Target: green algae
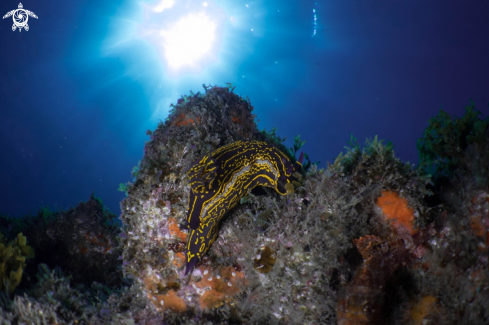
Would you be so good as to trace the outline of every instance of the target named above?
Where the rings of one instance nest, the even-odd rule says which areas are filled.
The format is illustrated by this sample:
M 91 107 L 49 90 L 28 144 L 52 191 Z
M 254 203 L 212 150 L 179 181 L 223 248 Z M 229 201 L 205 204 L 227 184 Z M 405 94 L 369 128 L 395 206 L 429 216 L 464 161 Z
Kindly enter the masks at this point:
M 6 240 L 3 234 L 0 232 L 0 281 L 1 279 L 0 287 L 1 291 L 12 294 L 17 286 L 19 285 L 22 279 L 22 275 L 26 264 L 25 259 L 34 257 L 34 251 L 31 246 L 26 245 L 27 242 L 26 237 L 19 233 L 14 241 L 10 242 L 6 247 Z

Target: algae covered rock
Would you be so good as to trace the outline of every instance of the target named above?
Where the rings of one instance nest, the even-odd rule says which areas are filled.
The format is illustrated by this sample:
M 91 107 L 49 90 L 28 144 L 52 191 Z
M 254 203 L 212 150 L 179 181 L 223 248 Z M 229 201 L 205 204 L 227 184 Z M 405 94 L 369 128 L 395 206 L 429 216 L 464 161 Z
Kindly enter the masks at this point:
M 473 110 L 467 110 L 468 118 L 453 123 L 458 128 L 467 124 L 471 132 L 461 132 L 458 139 L 467 140 L 450 168 L 427 170 L 425 164 L 415 167 L 396 158 L 392 144 L 373 137 L 361 149 L 352 136 L 349 148 L 324 170 L 307 160 L 301 171 L 293 173 L 281 194 L 265 185 L 233 197 L 234 206 L 221 215 L 215 239 L 207 252 L 203 252 L 193 270 L 186 276 L 186 267 L 189 232 L 195 220 L 186 220 L 193 186 L 202 192 L 193 192 L 194 196 L 206 191 L 219 171 L 204 158 L 231 144 L 240 146 L 244 141 L 259 141 L 274 146 L 296 164 L 296 153 L 304 142 L 297 135 L 293 148 L 287 150 L 273 128 L 270 132 L 257 130 L 250 101 L 237 96 L 231 87 L 205 87 L 205 92 L 182 97 L 166 119 L 153 131 L 149 130 L 144 156 L 133 172 L 134 182 L 120 186 L 128 195 L 121 203 L 122 228 L 114 222 L 113 217 L 94 196 L 68 211 L 53 212 L 43 209 L 35 217 L 22 219 L 0 218 L 0 231 L 10 238 L 17 235 L 14 241 L 0 245 L 2 264 L 4 290 L 11 291 L 26 274 L 23 265 L 32 252 L 21 232 L 27 236 L 37 255 L 27 261 L 38 264 L 37 282 L 26 290 L 24 280 L 9 305 L 0 295 L 0 320 L 8 324 L 243 324 L 489 324 L 489 166 L 487 120 L 476 120 Z M 425 157 L 447 157 L 459 142 L 440 142 L 425 136 L 425 150 L 438 149 Z M 429 126 L 429 134 L 439 129 L 440 123 Z M 191 172 L 194 162 L 203 164 Z
M 29 266 L 26 270 L 28 273 L 27 284 L 33 285 L 36 278 L 35 273 L 38 265 L 42 263 L 46 264 L 51 268 L 60 267 L 64 272 L 72 277 L 72 283 L 90 286 L 94 280 L 112 287 L 121 285 L 122 278 L 119 242 L 120 226 L 115 223 L 117 216 L 109 212 L 100 199 L 96 198 L 92 193 L 88 201 L 82 202 L 71 208 L 63 211 L 51 211 L 47 208 L 40 209 L 37 214 L 16 218 L 0 216 L 0 227 L 10 238 L 16 232 L 22 232 L 29 239 L 29 243 L 35 251 L 37 255 L 28 261 Z
M 233 322 L 300 323 L 313 322 L 320 319 L 327 323 L 335 323 L 336 291 L 329 285 L 341 264 L 338 257 L 346 253 L 357 233 L 351 226 L 353 220 L 358 220 L 357 225 L 367 234 L 367 214 L 357 217 L 358 212 L 351 208 L 365 199 L 365 207 L 375 204 L 371 196 L 349 195 L 343 182 L 338 183 L 327 173 L 313 165 L 307 174 L 296 174 L 297 181 L 289 184 L 286 195 L 280 195 L 263 187 L 257 187 L 226 215 L 220 224 L 218 236 L 208 252 L 196 265 L 193 273 L 185 277 L 185 259 L 187 235 L 186 215 L 189 204 L 190 187 L 187 171 L 194 162 L 209 152 L 239 140 L 258 140 L 274 145 L 295 160 L 274 132 L 257 131 L 251 104 L 234 93 L 229 88 L 207 87 L 205 93 L 183 97 L 173 109 L 167 120 L 154 131 L 147 131 L 151 138 L 145 147 L 145 154 L 136 171 L 134 183 L 126 186 L 128 196 L 121 203 L 124 234 L 122 238 L 124 273 L 136 281 L 154 312 L 165 317 L 168 322 L 193 321 L 205 319 L 214 322 Z
M 481 290 L 488 282 L 487 252 L 489 233 L 487 207 L 488 201 L 485 145 L 484 124 L 476 123 L 476 131 L 462 154 L 476 163 L 463 169 L 475 175 L 475 183 L 461 176 L 454 179 L 454 189 L 459 185 L 468 191 L 448 196 L 432 181 L 436 176 L 419 167 L 401 161 L 395 155 L 392 144 L 369 138 L 362 150 L 352 137 L 347 153 L 341 155 L 325 170 L 314 165 L 305 173 L 295 175 L 297 180 L 286 185 L 287 194 L 282 196 L 264 187 L 258 187 L 240 199 L 238 204 L 226 214 L 220 223 L 216 240 L 188 276 L 185 269 L 189 225 L 186 218 L 191 188 L 187 172 L 194 162 L 208 153 L 239 140 L 259 140 L 275 146 L 294 160 L 298 145 L 288 152 L 275 132 L 256 131 L 250 104 L 228 88 L 206 87 L 205 93 L 182 97 L 167 119 L 154 131 L 147 131 L 151 138 L 145 147 L 145 155 L 134 173 L 134 183 L 126 185 L 128 196 L 121 204 L 124 233 L 122 240 L 125 275 L 135 280 L 134 290 L 147 301 L 148 317 L 161 317 L 166 323 L 307 324 L 450 323 L 450 319 L 473 322 L 478 317 L 487 321 L 487 294 Z M 469 308 L 471 312 L 463 314 L 463 308 Z

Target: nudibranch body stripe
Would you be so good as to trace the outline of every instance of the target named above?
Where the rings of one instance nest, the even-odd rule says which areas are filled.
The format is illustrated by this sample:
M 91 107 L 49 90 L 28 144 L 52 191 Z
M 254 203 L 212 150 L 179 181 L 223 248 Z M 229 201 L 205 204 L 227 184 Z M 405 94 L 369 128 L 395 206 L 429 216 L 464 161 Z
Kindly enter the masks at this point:
M 257 186 L 264 186 L 273 188 L 282 195 L 287 195 L 285 184 L 295 180 L 292 173 L 301 171 L 302 156 L 294 165 L 285 154 L 275 147 L 264 142 L 254 141 L 238 141 L 222 147 L 206 155 L 192 164 L 188 172 L 191 187 L 187 220 L 190 230 L 190 235 L 187 242 L 186 275 L 190 272 L 199 259 L 207 252 L 217 236 L 219 222 L 226 213 L 238 203 L 243 196 Z

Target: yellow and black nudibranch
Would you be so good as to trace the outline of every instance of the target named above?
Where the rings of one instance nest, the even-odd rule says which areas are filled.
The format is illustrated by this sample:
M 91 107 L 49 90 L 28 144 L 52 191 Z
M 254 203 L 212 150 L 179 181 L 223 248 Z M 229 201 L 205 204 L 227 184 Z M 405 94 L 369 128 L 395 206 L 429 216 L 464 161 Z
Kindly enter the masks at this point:
M 238 141 L 222 147 L 206 155 L 192 164 L 187 174 L 190 180 L 191 187 L 187 220 L 190 233 L 188 237 L 186 259 L 186 275 L 192 270 L 195 265 L 209 249 L 217 236 L 219 222 L 227 212 L 237 204 L 240 200 L 244 196 L 256 186 L 264 186 L 273 188 L 282 195 L 287 195 L 286 184 L 296 180 L 293 174 L 301 171 L 303 155 L 293 164 L 284 153 L 275 147 L 264 142 L 254 141 Z

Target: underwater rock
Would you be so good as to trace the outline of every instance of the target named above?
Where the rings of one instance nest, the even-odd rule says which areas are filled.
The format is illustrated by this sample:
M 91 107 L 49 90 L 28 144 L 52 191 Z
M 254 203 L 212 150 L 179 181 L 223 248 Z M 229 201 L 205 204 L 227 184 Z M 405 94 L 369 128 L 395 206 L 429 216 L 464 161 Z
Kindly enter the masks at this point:
M 149 303 L 167 322 L 192 322 L 208 318 L 212 314 L 212 322 L 227 322 L 231 316 L 239 323 L 299 324 L 310 323 L 370 324 L 406 319 L 406 310 L 414 310 L 418 318 L 429 317 L 421 313 L 426 304 L 414 307 L 416 299 L 400 298 L 415 294 L 415 267 L 421 261 L 427 261 L 431 253 L 429 241 L 438 236 L 437 217 L 442 210 L 425 206 L 424 197 L 433 193 L 427 188 L 431 178 L 395 157 L 391 144 L 384 144 L 376 139 L 368 141 L 362 152 L 356 144 L 345 156 L 341 156 L 325 171 L 313 166 L 309 172 L 298 175 L 298 180 L 288 184 L 287 194 L 282 196 L 262 188 L 243 197 L 236 206 L 223 216 L 213 244 L 195 265 L 194 272 L 185 276 L 185 265 L 189 228 L 195 227 L 195 220 L 186 218 L 193 186 L 198 185 L 187 173 L 198 159 L 231 143 L 241 140 L 263 141 L 290 155 L 274 132 L 258 131 L 251 114 L 251 105 L 227 88 L 211 87 L 203 94 L 193 94 L 180 99 L 165 123 L 160 124 L 145 147 L 145 155 L 138 168 L 134 184 L 130 184 L 127 197 L 121 204 L 125 236 L 122 240 L 124 265 L 124 272 L 138 283 Z M 211 181 L 214 169 L 203 163 L 206 173 L 201 173 L 203 183 Z M 431 261 L 426 263 L 428 269 L 432 268 Z M 433 295 L 429 290 L 423 296 Z
M 109 216 L 100 201 L 92 197 L 87 203 L 63 213 L 40 212 L 35 225 L 25 226 L 29 245 L 41 250 L 79 262 L 88 261 L 80 270 L 63 269 L 79 277 L 90 268 L 96 256 L 106 267 L 100 283 L 94 280 L 89 287 L 80 285 L 80 279 L 64 277 L 57 267 L 52 271 L 44 264 L 38 264 L 38 273 L 31 276 L 30 288 L 22 281 L 13 300 L 0 298 L 0 320 L 5 324 L 207 324 L 489 324 L 489 199 L 489 157 L 487 147 L 487 124 L 477 122 L 471 144 L 465 147 L 451 168 L 459 167 L 449 179 L 428 174 L 395 157 L 392 144 L 369 138 L 362 150 L 352 136 L 346 155 L 341 154 L 327 169 L 318 169 L 316 165 L 292 175 L 297 179 L 286 184 L 283 196 L 265 186 L 255 188 L 236 200 L 236 205 L 220 217 L 214 244 L 202 255 L 192 271 L 185 275 L 188 238 L 193 219 L 186 220 L 193 185 L 205 185 L 214 176 L 212 167 L 204 162 L 200 180 L 187 175 L 194 162 L 208 154 L 237 141 L 261 141 L 285 154 L 292 164 L 296 161 L 295 155 L 302 142 L 298 136 L 293 149 L 288 151 L 274 131 L 257 131 L 250 102 L 233 93 L 234 88 L 205 87 L 205 92 L 182 97 L 164 122 L 148 134 L 152 139 L 145 144 L 144 158 L 133 170 L 134 182 L 123 186 L 127 196 L 121 203 L 122 231 L 105 222 Z M 24 230 L 9 219 L 0 216 L 0 232 L 14 235 Z M 437 162 L 436 154 L 430 153 L 430 146 L 424 146 L 424 154 Z M 120 287 L 108 287 L 109 283 L 119 283 Z M 60 236 L 65 229 L 67 238 Z
M 326 223 L 319 218 L 324 212 L 326 203 L 324 192 L 337 199 L 340 194 L 335 184 L 315 168 L 311 168 L 310 177 L 298 174 L 303 180 L 293 185 L 300 190 L 283 191 L 283 196 L 265 191 L 258 195 L 252 193 L 223 217 L 216 240 L 191 274 L 185 276 L 185 244 L 188 237 L 186 216 L 191 192 L 191 181 L 187 174 L 193 163 L 206 154 L 238 140 L 262 141 L 286 154 L 291 161 L 295 160 L 274 132 L 257 131 L 249 101 L 244 100 L 226 88 L 206 88 L 205 94 L 197 94 L 183 98 L 172 111 L 167 121 L 150 133 L 152 140 L 146 144 L 145 155 L 138 168 L 135 182 L 128 187 L 128 196 L 121 204 L 121 217 L 126 231 L 121 241 L 123 249 L 124 273 L 139 283 L 149 304 L 168 320 L 194 320 L 211 312 L 224 315 L 232 312 L 234 318 L 250 323 L 266 319 L 268 323 L 288 322 L 295 323 L 327 317 L 331 318 L 334 313 L 334 293 L 326 285 L 329 275 L 338 264 L 336 255 L 346 247 L 347 237 L 340 234 L 332 235 L 335 229 L 346 228 L 343 224 L 348 218 L 337 218 Z M 332 209 L 338 214 L 347 213 L 340 207 Z M 180 287 L 171 284 L 178 281 Z M 349 200 L 341 194 L 342 200 Z
M 410 259 L 410 254 L 409 250 L 405 245 L 403 239 L 383 240 L 375 236 L 366 236 L 355 240 L 355 244 L 360 252 L 364 260 L 362 267 L 357 270 L 351 282 L 344 289 L 344 297 L 339 300 L 337 310 L 338 324 L 344 325 L 349 324 L 375 324 L 379 323 L 381 318 L 385 302 L 385 292 L 386 284 L 391 275 L 401 266 L 407 264 Z
M 430 315 L 439 313 L 439 309 L 436 304 L 437 302 L 437 298 L 430 295 L 428 295 L 421 298 L 421 300 L 414 305 L 408 317 L 412 320 L 412 325 L 424 325 L 429 323 L 429 319 Z
M 10 232 L 20 228 L 29 241 L 29 245 L 35 250 L 35 256 L 27 261 L 26 274 L 31 283 L 36 279 L 37 265 L 41 263 L 47 264 L 51 268 L 60 267 L 63 272 L 72 276 L 72 284 L 82 284 L 90 286 L 94 280 L 112 287 L 122 284 L 121 260 L 119 259 L 122 251 L 119 246 L 120 227 L 114 221 L 118 218 L 106 209 L 101 201 L 92 194 L 89 199 L 65 211 L 53 212 L 46 208 L 42 209 L 34 216 L 27 216 L 14 220 L 0 218 L 0 223 L 13 224 L 14 228 L 6 233 L 11 238 Z M 20 286 L 28 285 L 27 281 Z
M 391 307 L 392 303 L 388 301 L 387 294 L 389 283 L 398 281 L 394 275 L 400 268 L 409 265 L 413 259 L 422 257 L 425 252 L 423 245 L 427 238 L 427 230 L 419 231 L 414 228 L 414 209 L 409 207 L 406 199 L 400 197 L 398 193 L 391 191 L 382 191 L 375 203 L 381 210 L 381 216 L 379 220 L 384 223 L 388 230 L 383 239 L 372 235 L 367 235 L 354 240 L 353 242 L 363 258 L 363 263 L 356 271 L 351 282 L 344 287 L 338 301 L 337 310 L 338 324 L 370 324 L 389 323 L 389 313 L 385 310 Z

